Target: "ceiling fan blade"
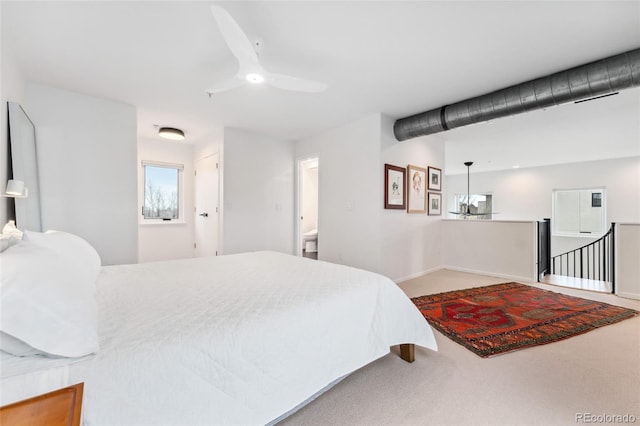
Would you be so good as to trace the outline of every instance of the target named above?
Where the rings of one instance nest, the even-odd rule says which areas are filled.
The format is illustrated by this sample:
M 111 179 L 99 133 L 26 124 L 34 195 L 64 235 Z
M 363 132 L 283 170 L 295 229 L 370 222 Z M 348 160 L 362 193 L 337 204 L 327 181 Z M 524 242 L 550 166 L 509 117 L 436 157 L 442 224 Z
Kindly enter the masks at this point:
M 328 86 L 327 84 L 319 82 L 290 76 L 281 74 L 270 74 L 267 80 L 268 84 L 274 87 L 285 90 L 315 93 L 322 92 L 326 90 Z
M 211 11 L 218 25 L 220 31 L 227 45 L 234 56 L 238 59 L 241 69 L 249 68 L 258 63 L 258 56 L 252 44 L 242 29 L 228 12 L 224 9 L 215 5 L 210 5 Z
M 245 85 L 247 82 L 246 80 L 238 77 L 234 77 L 234 78 L 217 82 L 213 86 L 206 90 L 207 93 L 212 94 L 223 92 L 229 90 Z

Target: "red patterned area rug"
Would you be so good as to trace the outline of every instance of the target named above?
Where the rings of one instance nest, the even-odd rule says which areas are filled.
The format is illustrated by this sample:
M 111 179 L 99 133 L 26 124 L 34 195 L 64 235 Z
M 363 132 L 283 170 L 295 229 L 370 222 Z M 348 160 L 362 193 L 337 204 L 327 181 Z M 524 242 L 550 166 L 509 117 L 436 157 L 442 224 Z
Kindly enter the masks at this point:
M 569 296 L 513 282 L 412 298 L 412 300 L 430 324 L 448 337 L 480 356 L 487 357 L 511 351 L 558 341 L 636 316 L 637 311 L 590 300 Z

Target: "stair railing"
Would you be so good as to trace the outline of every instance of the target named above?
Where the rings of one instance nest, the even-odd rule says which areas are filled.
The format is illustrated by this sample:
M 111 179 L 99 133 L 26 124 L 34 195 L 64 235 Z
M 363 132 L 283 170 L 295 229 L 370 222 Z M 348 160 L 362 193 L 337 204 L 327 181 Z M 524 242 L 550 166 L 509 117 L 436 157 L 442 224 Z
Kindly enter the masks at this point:
M 599 239 L 591 243 L 576 249 L 552 257 L 552 274 L 580 278 L 610 282 L 612 294 L 615 292 L 615 232 L 614 234 L 615 223 L 611 223 L 610 229 Z

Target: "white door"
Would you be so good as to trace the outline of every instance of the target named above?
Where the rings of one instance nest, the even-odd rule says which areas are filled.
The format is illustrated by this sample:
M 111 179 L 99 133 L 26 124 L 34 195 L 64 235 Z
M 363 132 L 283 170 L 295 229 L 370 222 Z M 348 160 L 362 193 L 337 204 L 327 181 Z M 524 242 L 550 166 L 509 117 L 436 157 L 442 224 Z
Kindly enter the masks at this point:
M 195 166 L 195 238 L 194 255 L 197 257 L 210 256 L 214 256 L 218 254 L 218 229 L 219 223 L 218 219 L 219 201 L 219 154 L 217 153 L 196 161 Z

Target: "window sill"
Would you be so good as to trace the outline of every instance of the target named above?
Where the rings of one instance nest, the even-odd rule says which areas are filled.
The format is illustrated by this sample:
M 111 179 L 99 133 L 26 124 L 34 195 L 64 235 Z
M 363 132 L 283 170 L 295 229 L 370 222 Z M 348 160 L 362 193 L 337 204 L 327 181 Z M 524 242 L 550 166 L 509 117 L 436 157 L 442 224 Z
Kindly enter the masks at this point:
M 139 224 L 141 226 L 161 226 L 182 225 L 186 225 L 187 223 L 185 220 L 181 219 L 177 219 L 168 221 L 160 220 L 155 220 L 152 219 L 148 220 L 140 221 Z

